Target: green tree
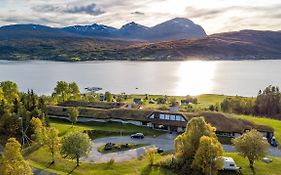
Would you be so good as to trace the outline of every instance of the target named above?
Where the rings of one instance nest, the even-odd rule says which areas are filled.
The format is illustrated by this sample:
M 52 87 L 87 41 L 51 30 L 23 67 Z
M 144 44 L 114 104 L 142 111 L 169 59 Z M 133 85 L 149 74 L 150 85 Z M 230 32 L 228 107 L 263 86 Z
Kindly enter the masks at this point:
M 52 157 L 52 163 L 55 163 L 55 157 L 59 151 L 60 147 L 60 139 L 58 135 L 58 133 L 59 133 L 57 129 L 52 127 L 47 127 L 46 130 L 45 138 L 44 140 L 44 144 L 46 145 L 50 152 Z
M 71 133 L 62 139 L 62 141 L 61 154 L 70 158 L 71 159 L 76 159 L 77 165 L 78 167 L 80 164 L 80 158 L 84 156 L 87 156 L 91 149 L 91 141 L 88 135 L 84 133 L 78 132 L 73 132 Z
M 263 91 L 259 91 L 256 102 L 256 109 L 258 114 L 261 115 L 273 116 L 281 112 L 281 103 L 280 105 L 281 95 L 278 87 L 269 85 L 271 86 L 266 87 Z
M 187 124 L 185 132 L 177 137 L 175 140 L 175 155 L 178 163 L 178 167 L 180 167 L 182 171 L 184 171 L 190 169 L 190 164 L 191 164 L 193 160 L 200 143 L 200 138 L 203 136 L 208 136 L 213 138 L 217 138 L 215 134 L 215 128 L 210 125 L 206 123 L 203 117 L 195 117 L 197 118 L 192 118 Z
M 234 146 L 236 149 L 243 157 L 247 157 L 249 161 L 250 168 L 254 169 L 254 161 L 257 160 L 258 160 L 265 156 L 268 150 L 269 145 L 267 141 L 263 139 L 262 135 L 257 130 L 253 129 L 252 130 L 245 133 L 241 136 L 235 139 L 233 139 L 233 142 Z
M 169 100 L 171 104 L 171 106 L 175 106 L 177 102 L 177 99 L 174 97 L 170 98 Z
M 10 104 L 12 104 L 15 99 L 19 100 L 19 93 L 18 88 L 16 83 L 9 81 L 4 81 L 0 83 L 0 86 L 2 90 L 4 95 L 4 99 Z
M 31 169 L 27 162 L 24 159 L 21 153 L 21 146 L 18 141 L 14 138 L 10 138 L 6 144 L 4 151 L 4 156 L 1 169 L 0 174 L 7 175 L 31 175 L 32 173 Z
M 68 112 L 68 116 L 69 118 L 72 123 L 72 128 L 74 125 L 77 121 L 79 114 L 79 110 L 77 108 L 73 107 L 71 107 Z
M 53 96 L 57 98 L 58 98 L 58 102 L 63 102 L 68 100 L 70 96 L 69 88 L 69 84 L 67 82 L 63 81 L 58 81 L 56 87 L 55 86 L 54 91 L 52 95 Z
M 2 87 L 0 87 L 0 101 L 5 100 L 4 96 L 4 92 Z
M 150 166 L 152 166 L 154 164 L 155 158 L 157 151 L 155 148 L 148 148 L 147 150 L 146 148 L 145 155 L 145 156 Z
M 215 128 L 205 122 L 205 119 L 202 117 L 195 117 L 197 118 L 192 118 L 187 124 L 185 132 L 177 137 L 175 140 L 176 155 L 180 157 L 191 158 L 194 156 L 199 146 L 201 136 L 207 136 L 211 137 L 216 138 L 215 132 Z
M 195 157 L 192 163 L 192 167 L 201 171 L 205 174 L 208 175 L 213 174 L 217 174 L 219 170 L 223 168 L 223 160 L 221 156 L 223 156 L 223 149 L 221 145 L 217 139 L 212 137 L 204 136 L 203 135 L 200 139 L 200 142 L 198 150 L 196 152 Z
M 80 91 L 78 86 L 75 82 L 69 83 L 68 83 L 64 81 L 58 81 L 53 93 L 52 96 L 56 98 L 58 102 L 64 102 L 70 100 L 76 100 L 74 101 L 80 100 Z
M 42 145 L 44 144 L 45 135 L 46 131 L 45 133 L 45 127 L 43 125 L 42 121 L 38 118 L 33 117 L 31 120 L 31 124 L 32 124 L 35 136 L 36 142 Z
M 70 98 L 69 100 L 77 101 L 80 100 L 80 91 L 78 85 L 74 82 L 73 82 L 69 84 Z
M 113 98 L 113 96 L 110 92 L 106 91 L 108 92 L 105 92 L 105 98 L 107 102 L 112 102 Z

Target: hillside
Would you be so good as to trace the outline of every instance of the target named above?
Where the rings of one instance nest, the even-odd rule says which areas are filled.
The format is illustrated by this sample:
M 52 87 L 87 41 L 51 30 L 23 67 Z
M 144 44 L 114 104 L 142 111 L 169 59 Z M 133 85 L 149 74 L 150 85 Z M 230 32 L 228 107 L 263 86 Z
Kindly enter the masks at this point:
M 55 60 L 66 61 L 109 60 L 181 60 L 192 59 L 215 60 L 234 60 L 257 59 L 281 59 L 281 33 L 272 31 L 263 31 L 245 30 L 233 32 L 214 34 L 204 38 L 198 39 L 185 39 L 152 43 L 143 41 L 114 39 L 93 38 L 82 36 L 77 34 L 69 36 L 68 32 L 56 33 L 54 36 L 50 30 L 57 30 L 48 28 L 47 32 L 53 37 L 44 37 L 40 36 L 42 30 L 34 32 L 25 32 L 25 37 L 21 37 L 17 36 L 13 38 L 2 35 L 0 42 L 0 59 L 11 60 L 26 60 L 34 59 Z
M 134 53 L 135 53 L 135 57 L 151 57 L 157 60 L 189 59 L 217 60 L 241 60 L 248 59 L 281 59 L 281 32 L 267 31 L 241 30 L 243 31 L 214 34 L 209 36 L 205 38 L 194 40 L 179 40 L 175 41 L 146 44 L 137 47 L 133 47 L 129 48 L 134 51 L 128 51 Z

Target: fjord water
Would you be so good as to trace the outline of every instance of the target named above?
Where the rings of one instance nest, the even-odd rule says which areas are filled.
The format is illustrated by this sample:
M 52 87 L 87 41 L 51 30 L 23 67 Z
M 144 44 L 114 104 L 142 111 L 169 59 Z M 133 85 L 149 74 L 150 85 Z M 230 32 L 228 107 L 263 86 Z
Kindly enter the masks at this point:
M 16 82 L 20 90 L 25 91 L 32 88 L 36 93 L 43 94 L 51 94 L 56 83 L 56 81 L 61 80 L 72 82 L 73 81 L 77 82 L 82 91 L 85 87 L 94 86 L 101 87 L 106 91 L 117 93 L 139 93 L 156 94 L 179 95 L 217 94 L 251 96 L 256 96 L 259 89 L 262 89 L 269 85 L 274 85 L 281 86 L 281 60 L 263 60 L 261 61 L 193 61 L 171 62 L 132 62 L 118 61 L 80 62 L 76 63 L 62 62 L 38 61 L 19 61 L 15 62 L 7 61 L 0 61 L 0 81 L 9 80 Z

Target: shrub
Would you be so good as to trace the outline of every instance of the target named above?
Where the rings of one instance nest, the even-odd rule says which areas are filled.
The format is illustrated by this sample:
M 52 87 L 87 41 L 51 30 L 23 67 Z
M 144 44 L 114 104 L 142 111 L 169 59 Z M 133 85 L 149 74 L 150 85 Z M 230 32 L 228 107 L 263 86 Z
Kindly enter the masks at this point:
M 164 156 L 155 163 L 155 165 L 163 167 L 170 169 L 174 169 L 176 164 L 175 162 L 176 160 L 174 156 L 175 155 L 168 155 Z
M 157 152 L 158 151 L 154 148 L 148 148 L 146 151 L 146 155 L 145 155 L 148 162 L 151 167 L 154 163 L 155 157 L 155 156 Z

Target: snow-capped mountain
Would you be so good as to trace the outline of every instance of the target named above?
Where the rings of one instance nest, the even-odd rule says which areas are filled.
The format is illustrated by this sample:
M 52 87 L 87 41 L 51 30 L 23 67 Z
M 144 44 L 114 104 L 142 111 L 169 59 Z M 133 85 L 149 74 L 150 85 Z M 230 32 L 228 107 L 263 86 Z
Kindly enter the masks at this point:
M 164 22 L 153 27 L 149 27 L 133 22 L 124 25 L 119 29 L 112 27 L 100 24 L 95 23 L 91 25 L 77 25 L 69 26 L 61 28 L 55 28 L 47 26 L 32 24 L 24 24 L 12 25 L 0 27 L 0 38 L 19 38 L 38 37 L 42 38 L 51 37 L 75 37 L 79 36 L 95 38 L 116 38 L 126 40 L 130 40 L 153 41 L 166 41 L 182 39 L 196 39 L 206 37 L 206 34 L 204 30 L 201 26 L 194 23 L 191 20 L 183 18 L 177 18 Z

